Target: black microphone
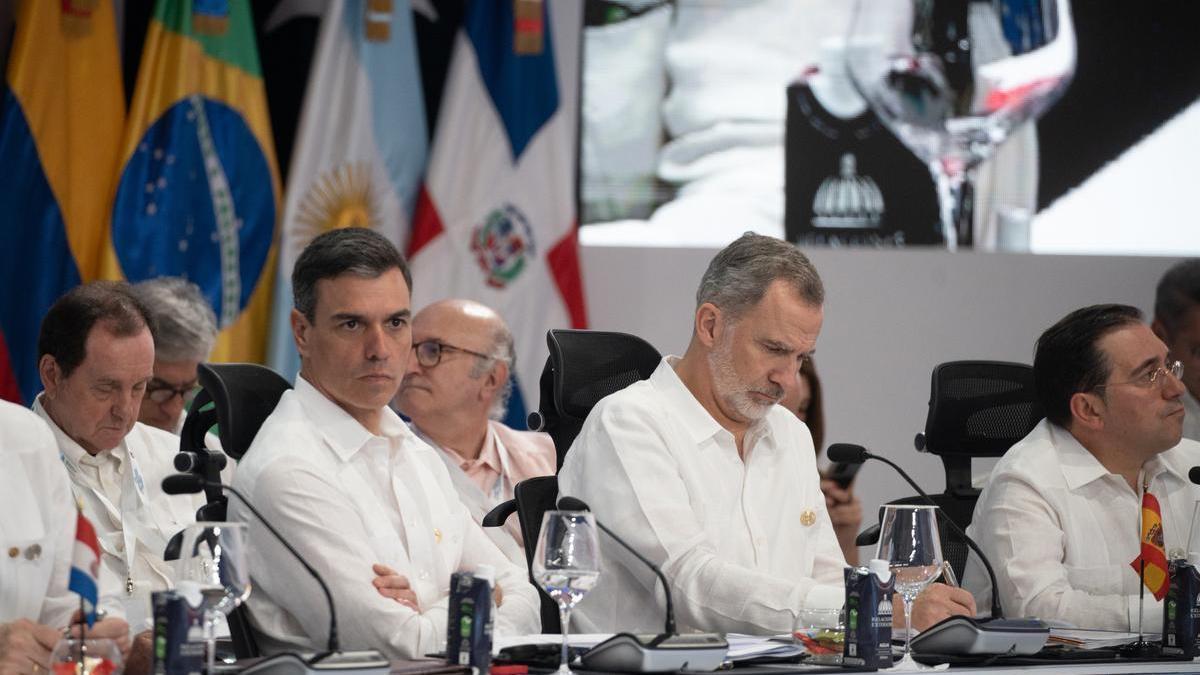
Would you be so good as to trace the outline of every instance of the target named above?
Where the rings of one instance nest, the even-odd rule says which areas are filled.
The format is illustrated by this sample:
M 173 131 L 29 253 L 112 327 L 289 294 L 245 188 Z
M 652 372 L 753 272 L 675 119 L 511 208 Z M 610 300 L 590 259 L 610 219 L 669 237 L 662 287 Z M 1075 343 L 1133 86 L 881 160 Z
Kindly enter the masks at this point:
M 326 652 L 314 655 L 307 663 L 311 666 L 330 655 L 340 652 L 335 606 L 330 590 L 320 575 L 240 492 L 229 486 L 217 481 L 210 481 L 196 474 L 174 474 L 163 478 L 162 489 L 168 495 L 199 493 L 207 487 L 227 491 L 237 497 L 268 530 L 294 557 L 316 581 L 322 590 L 326 598 L 330 614 L 329 632 Z
M 1197 466 L 1190 469 L 1188 476 L 1191 482 L 1200 485 L 1200 466 Z
M 663 585 L 666 603 L 665 636 L 673 635 L 677 632 L 671 591 L 666 577 L 659 567 L 640 553 L 596 518 L 596 525 L 606 534 L 654 572 Z M 580 499 L 568 496 L 564 496 L 557 501 L 557 509 L 569 511 L 590 511 L 590 507 Z
M 859 464 L 871 459 L 880 461 L 890 466 L 929 504 L 933 506 L 943 515 L 942 522 L 950 526 L 953 531 L 962 538 L 983 563 L 988 574 L 992 590 L 992 617 L 998 619 L 1004 616 L 1000 599 L 997 578 L 989 560 L 972 538 L 947 516 L 931 497 L 898 465 L 885 457 L 871 453 L 858 444 L 836 443 L 828 447 L 826 454 L 830 461 L 855 464 Z M 1195 481 L 1200 475 L 1200 467 L 1195 467 L 1189 476 Z

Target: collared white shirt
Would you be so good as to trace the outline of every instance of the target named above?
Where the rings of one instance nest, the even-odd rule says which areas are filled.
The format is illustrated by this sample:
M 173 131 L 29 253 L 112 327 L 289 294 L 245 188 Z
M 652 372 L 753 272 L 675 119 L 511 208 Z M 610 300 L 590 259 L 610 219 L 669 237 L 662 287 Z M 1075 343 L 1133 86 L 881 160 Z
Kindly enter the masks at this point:
M 78 608 L 78 596 L 67 590 L 75 529 L 76 512 L 68 478 L 58 456 L 53 435 L 43 422 L 29 411 L 6 401 L 0 401 L 0 478 L 0 511 L 7 515 L 0 521 L 0 624 L 23 618 L 54 627 L 66 626 L 73 610 Z
M 1027 437 L 1011 448 L 994 468 L 976 506 L 968 533 L 977 541 L 995 569 L 1006 616 L 1064 621 L 1079 627 L 1127 631 L 1137 629 L 1139 609 L 1139 573 L 1129 564 L 1139 555 L 1141 491 L 1135 492 L 1121 475 L 1111 473 L 1066 430 L 1043 419 Z M 1193 508 L 1200 492 L 1186 477 L 1190 468 L 1200 463 L 1200 444 L 1184 439 L 1179 445 L 1154 457 L 1143 466 L 1142 479 L 1160 504 L 1167 557 L 1177 557 L 1186 549 Z M 964 586 L 973 592 L 981 609 L 990 605 L 991 592 L 983 566 L 972 555 L 964 575 Z M 1147 591 L 1144 599 L 1143 630 L 1153 633 L 1162 630 L 1162 605 Z
M 413 658 L 438 649 L 445 638 L 450 574 L 482 564 L 494 565 L 505 597 L 497 615 L 496 631 L 505 635 L 539 632 L 539 600 L 524 568 L 512 564 L 473 520 L 455 492 L 438 452 L 417 438 L 392 410 L 384 408 L 380 436 L 374 435 L 300 376 L 293 390 L 286 392 L 239 463 L 234 483 L 322 576 L 334 597 L 342 646 L 347 649 L 378 649 L 391 658 Z M 252 620 L 263 636 L 260 644 L 268 653 L 291 648 L 318 649 L 326 645 L 329 616 L 326 601 L 315 581 L 236 499 L 231 500 L 230 518 L 250 523 L 250 568 L 255 587 L 248 602 Z M 385 564 L 408 578 L 418 599 L 420 613 L 381 595 L 372 584 L 374 563 Z
M 651 377 L 601 400 L 587 418 L 559 473 L 559 494 L 582 498 L 604 524 L 661 567 L 670 582 L 679 630 L 755 633 L 791 632 L 797 611 L 806 607 L 841 607 L 844 600 L 843 559 L 820 489 L 811 435 L 801 421 L 777 405 L 744 438 L 746 461 L 739 457 L 734 437 L 703 408 L 673 370 L 677 357 L 665 357 Z M 664 621 L 665 600 L 654 573 L 601 534 L 602 567 L 598 583 L 573 612 L 574 626 L 585 632 L 660 631 Z
M 1189 392 L 1185 392 L 1180 399 L 1184 403 L 1185 414 L 1182 433 L 1183 438 L 1200 441 L 1200 402 Z
M 419 438 L 438 450 L 459 497 L 467 507 L 476 523 L 482 523 L 484 516 L 500 503 L 513 497 L 513 488 L 519 482 L 536 476 L 555 475 L 556 455 L 552 440 L 547 434 L 514 430 L 495 420 L 489 420 L 483 448 L 477 460 L 467 460 L 453 450 L 439 445 L 431 439 L 414 423 L 410 427 Z M 485 532 L 513 563 L 519 566 L 526 566 L 526 557 L 518 518 L 513 513 L 502 528 L 483 528 Z
M 94 525 L 102 552 L 101 591 L 108 594 L 115 589 L 120 593 L 126 617 L 132 632 L 148 629 L 152 626 L 151 592 L 173 588 L 174 566 L 163 559 L 167 541 L 194 521 L 196 510 L 206 502 L 202 495 L 166 495 L 161 488 L 162 479 L 174 473 L 173 458 L 179 447 L 179 438 L 166 431 L 137 422 L 118 446 L 93 456 L 66 434 L 51 418 L 42 405 L 42 394 L 35 401 L 33 409 L 49 426 L 56 440 L 60 456 L 71 480 L 73 493 L 82 505 L 84 514 Z

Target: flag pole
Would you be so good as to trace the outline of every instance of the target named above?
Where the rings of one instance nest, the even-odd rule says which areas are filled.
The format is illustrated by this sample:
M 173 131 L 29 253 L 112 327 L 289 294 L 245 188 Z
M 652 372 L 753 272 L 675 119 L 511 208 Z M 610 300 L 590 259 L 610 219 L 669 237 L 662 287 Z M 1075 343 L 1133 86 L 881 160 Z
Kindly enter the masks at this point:
M 1144 642 L 1145 638 L 1143 632 L 1144 597 L 1146 588 L 1144 575 L 1145 569 L 1145 560 L 1143 556 L 1140 563 L 1140 570 L 1139 577 L 1140 581 L 1139 588 L 1139 603 L 1138 628 L 1139 642 Z
M 84 657 L 84 644 L 86 637 L 86 622 L 85 600 L 82 594 L 79 595 L 80 609 L 80 620 L 79 624 L 80 632 L 80 636 L 78 645 L 77 668 L 77 672 L 82 674 L 87 672 Z

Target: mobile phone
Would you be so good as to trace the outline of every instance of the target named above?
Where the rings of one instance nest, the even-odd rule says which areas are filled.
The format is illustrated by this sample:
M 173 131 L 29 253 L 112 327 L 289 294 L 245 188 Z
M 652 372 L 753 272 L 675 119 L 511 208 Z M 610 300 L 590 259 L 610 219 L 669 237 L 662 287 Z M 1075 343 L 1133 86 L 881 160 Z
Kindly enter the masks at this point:
M 833 464 L 826 473 L 825 478 L 832 480 L 838 484 L 841 488 L 845 489 L 849 487 L 857 473 L 862 468 L 862 463 L 847 463 L 839 462 Z

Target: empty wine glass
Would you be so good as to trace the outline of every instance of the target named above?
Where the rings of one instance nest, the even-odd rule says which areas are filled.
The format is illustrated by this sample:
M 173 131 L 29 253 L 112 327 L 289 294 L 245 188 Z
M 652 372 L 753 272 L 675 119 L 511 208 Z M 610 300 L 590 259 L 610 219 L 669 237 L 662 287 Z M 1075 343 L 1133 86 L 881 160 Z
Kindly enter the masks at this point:
M 903 600 L 905 620 L 905 641 L 904 658 L 898 664 L 910 669 L 918 666 L 909 653 L 909 644 L 911 640 L 911 621 L 913 601 L 926 586 L 942 573 L 944 560 L 940 544 L 936 506 L 885 505 L 876 557 L 887 561 L 895 579 L 895 592 L 900 594 Z
M 204 634 L 207 646 L 207 672 L 214 672 L 215 660 L 215 631 L 223 615 L 227 615 L 248 597 L 252 589 L 246 560 L 247 528 L 244 523 L 218 522 L 197 522 L 184 529 L 180 557 L 177 564 L 176 589 L 192 606 L 202 608 L 204 615 Z
M 599 553 L 597 532 L 593 516 L 590 512 L 549 510 L 544 514 L 532 566 L 533 578 L 559 606 L 561 623 L 562 642 L 561 663 L 556 672 L 563 675 L 571 673 L 568 663 L 568 631 L 570 611 L 594 585 L 599 575 Z
M 928 165 L 938 187 L 943 235 L 948 248 L 971 244 L 970 186 L 974 168 L 991 156 L 1019 125 L 1042 114 L 1062 94 L 1074 73 L 1076 53 L 1075 38 L 1068 0 L 858 0 L 850 27 L 847 64 L 850 77 L 873 111 L 912 152 Z

